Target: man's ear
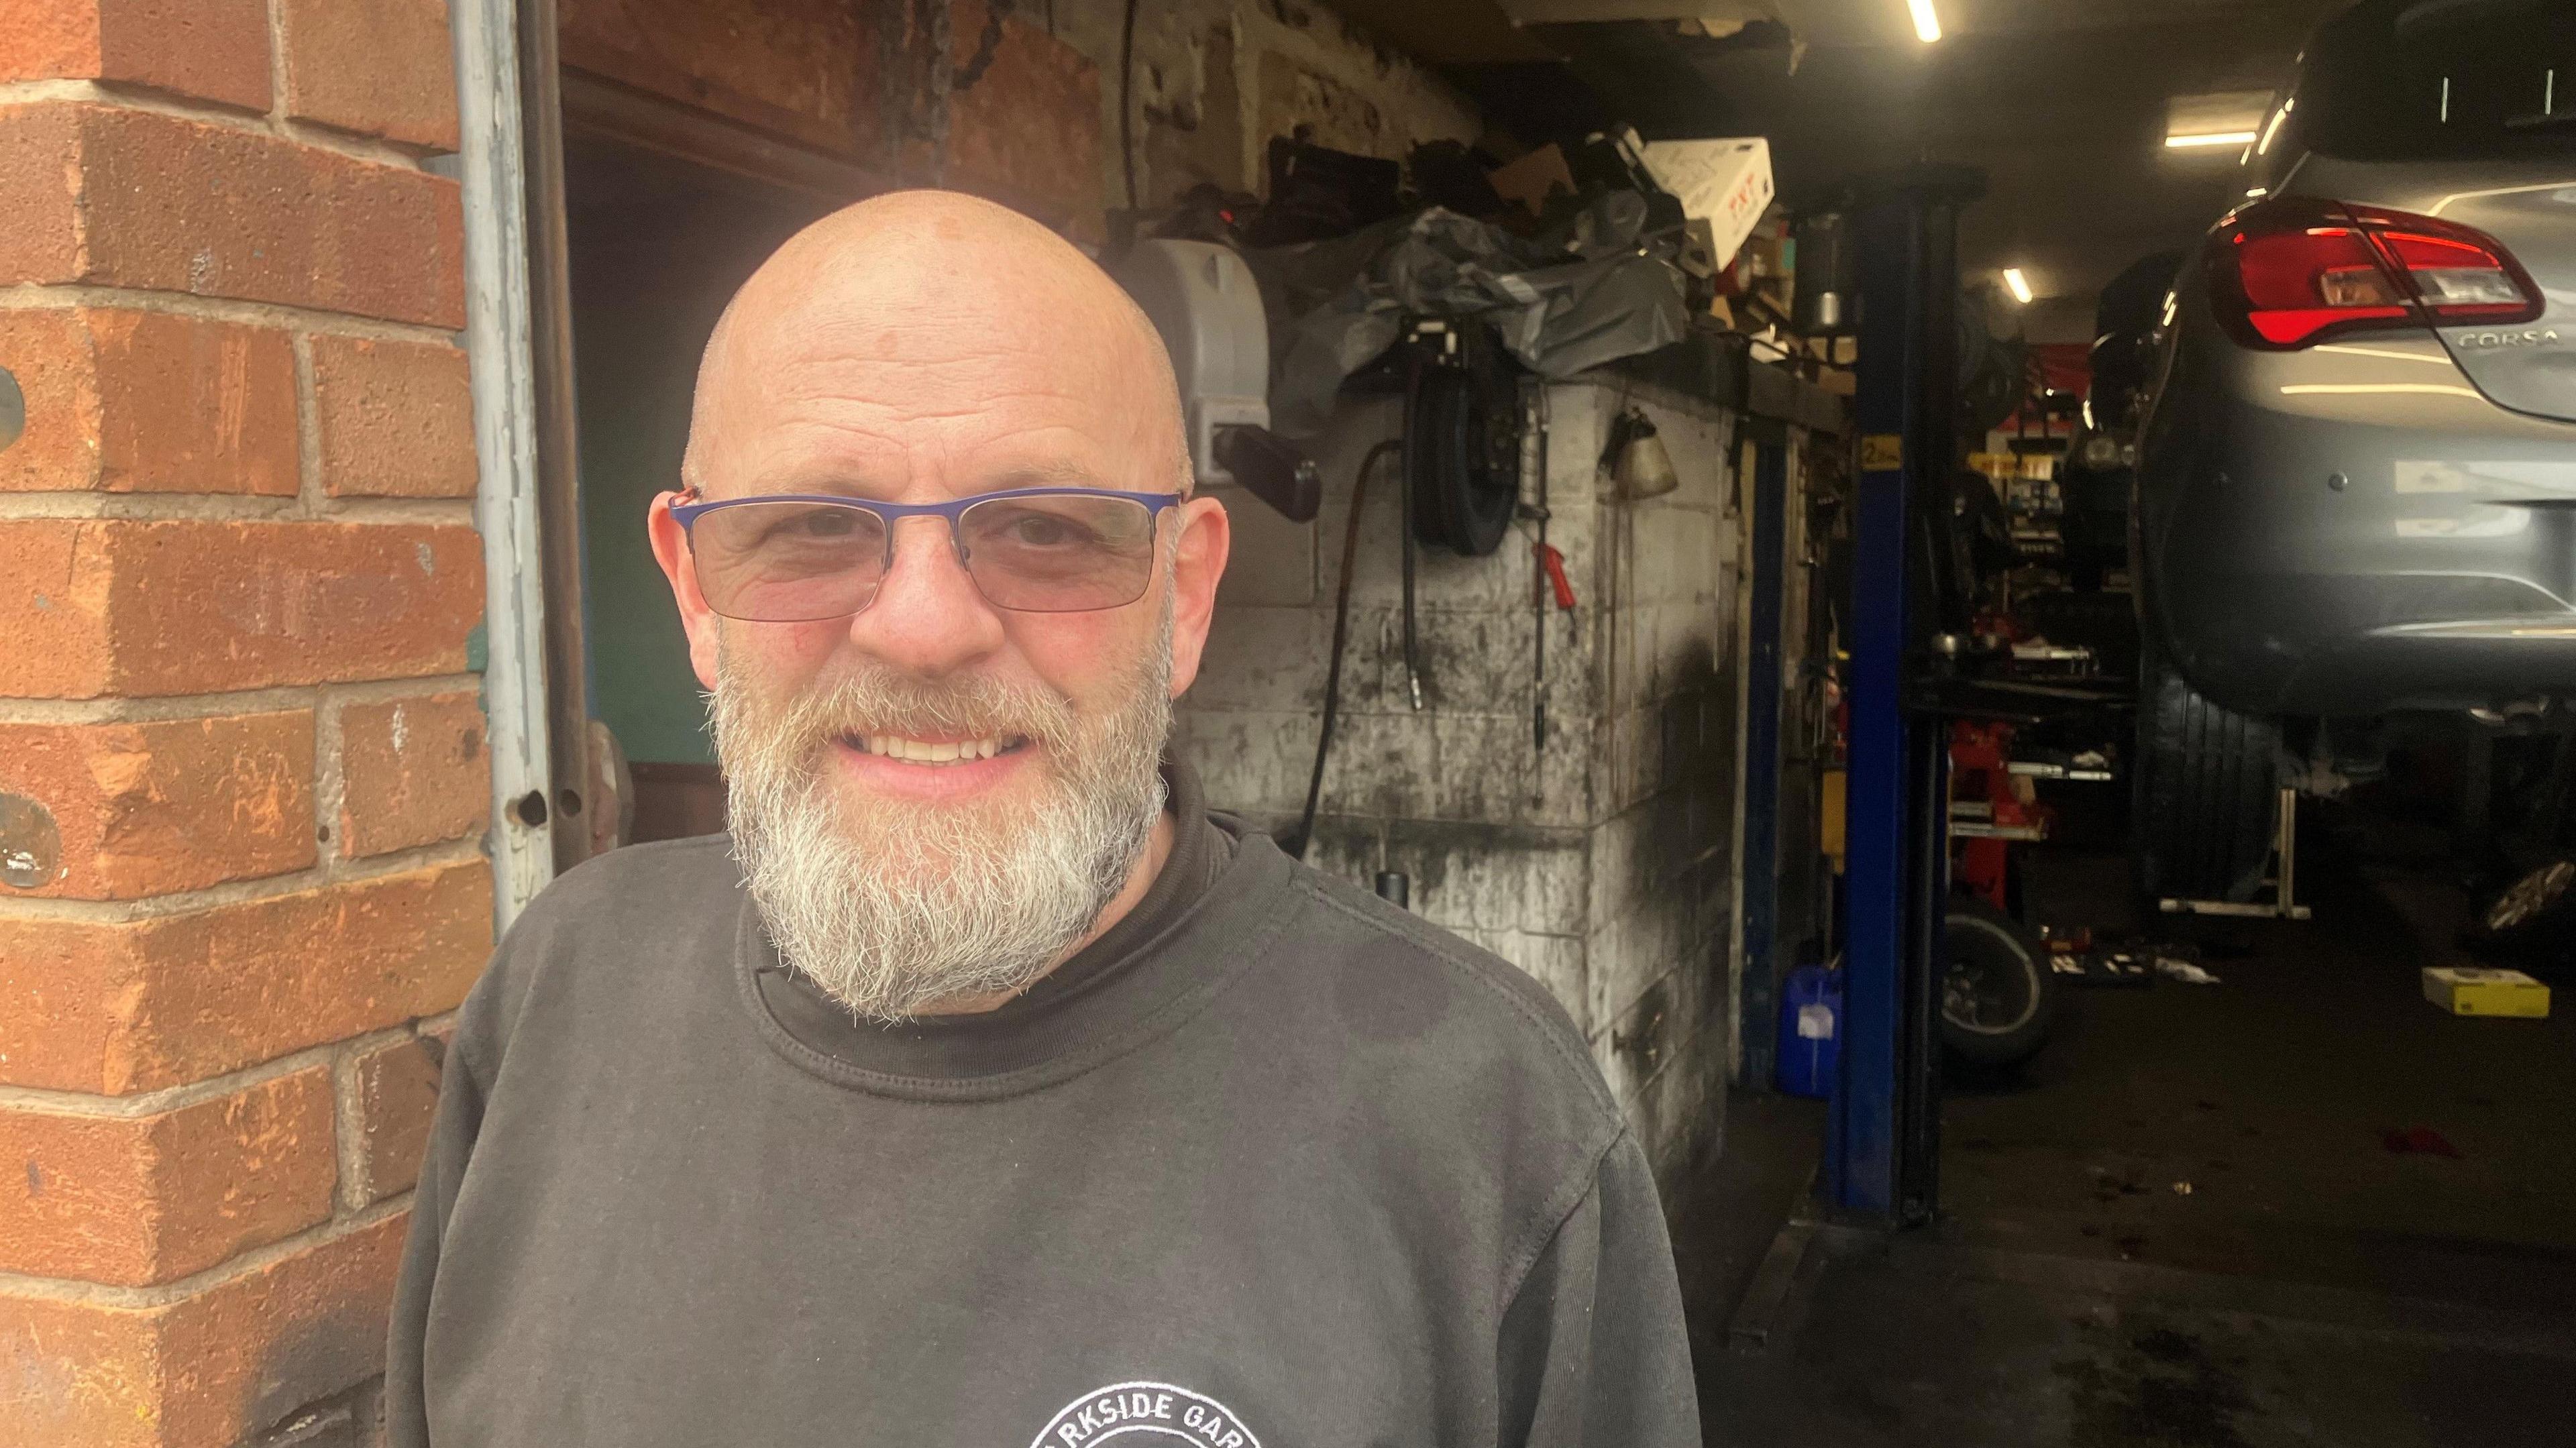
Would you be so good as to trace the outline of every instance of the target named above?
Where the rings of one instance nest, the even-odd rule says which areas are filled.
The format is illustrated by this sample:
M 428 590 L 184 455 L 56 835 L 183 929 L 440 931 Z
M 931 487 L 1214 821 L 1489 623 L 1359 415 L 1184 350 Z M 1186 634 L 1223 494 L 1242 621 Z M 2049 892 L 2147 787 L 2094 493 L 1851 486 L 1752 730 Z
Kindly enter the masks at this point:
M 716 685 L 719 618 L 706 603 L 697 581 L 685 531 L 670 510 L 679 494 L 667 492 L 657 495 L 650 506 L 648 529 L 654 555 L 670 584 L 689 641 L 692 667 L 701 684 L 711 691 Z
M 1171 695 L 1177 699 L 1194 682 L 1213 617 L 1217 588 L 1230 553 L 1230 520 L 1221 502 L 1203 495 L 1185 500 L 1176 511 L 1180 526 L 1173 573 L 1173 629 Z

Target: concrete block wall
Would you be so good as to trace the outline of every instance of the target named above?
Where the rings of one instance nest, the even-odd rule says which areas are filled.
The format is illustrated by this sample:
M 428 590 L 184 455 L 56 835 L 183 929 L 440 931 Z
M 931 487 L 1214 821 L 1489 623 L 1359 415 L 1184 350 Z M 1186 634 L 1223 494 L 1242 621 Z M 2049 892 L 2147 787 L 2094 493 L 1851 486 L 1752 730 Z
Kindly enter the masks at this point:
M 1728 1059 L 1737 574 L 1739 546 L 1733 418 L 1722 408 L 1607 377 L 1550 388 L 1549 542 L 1562 551 L 1579 603 L 1572 615 L 1535 607 L 1532 539 L 1520 534 L 1483 560 L 1424 550 L 1417 559 L 1417 640 L 1426 708 L 1412 710 L 1403 666 L 1397 477 L 1390 459 L 1369 480 L 1362 500 L 1342 703 L 1310 862 L 1365 885 L 1382 869 L 1409 874 L 1414 908 L 1544 981 L 1576 1020 L 1668 1181 L 1714 1145 Z M 1182 703 L 1177 744 L 1204 774 L 1212 800 L 1276 828 L 1301 810 L 1320 721 L 1342 547 L 1360 459 L 1399 426 L 1395 399 L 1351 399 L 1317 449 L 1327 486 L 1319 519 L 1294 526 L 1242 494 L 1222 489 L 1238 538 L 1200 680 Z M 1608 420 L 1626 405 L 1655 419 L 1682 480 L 1671 495 L 1618 501 L 1597 466 Z M 1544 677 L 1534 674 L 1534 630 L 1548 629 Z M 1534 740 L 1533 698 L 1546 699 L 1547 739 Z
M 370 1437 L 383 1326 L 447 1021 L 490 949 L 491 882 L 480 848 L 490 785 L 471 649 L 484 598 L 465 354 L 459 188 L 425 163 L 458 145 L 445 4 L 436 0 L 20 0 L 0 27 L 0 369 L 23 402 L 23 425 L 0 428 L 0 859 L 0 1443 L 49 1448 L 221 1448 L 274 1442 L 353 1443 Z

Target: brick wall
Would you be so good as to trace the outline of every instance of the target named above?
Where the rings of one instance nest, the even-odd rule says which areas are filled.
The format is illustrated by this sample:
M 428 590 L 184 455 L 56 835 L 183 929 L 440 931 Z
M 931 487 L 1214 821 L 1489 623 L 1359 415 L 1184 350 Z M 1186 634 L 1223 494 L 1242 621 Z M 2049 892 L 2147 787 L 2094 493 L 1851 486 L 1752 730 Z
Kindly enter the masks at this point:
M 469 653 L 483 603 L 463 325 L 459 188 L 423 164 L 458 144 L 443 0 L 14 0 L 0 24 L 0 368 L 24 400 L 24 430 L 0 438 L 0 905 L 0 1443 L 57 1448 L 199 1448 L 368 1441 L 385 1309 L 436 1082 L 441 1031 L 490 947 L 485 730 Z
M 905 185 L 937 184 L 986 195 L 1092 243 L 1102 239 L 1101 203 L 1091 180 L 1100 170 L 1101 73 L 1089 59 L 1049 33 L 1052 6 L 1016 5 L 996 19 L 983 0 L 953 0 L 949 7 L 951 65 L 971 65 L 991 23 L 996 41 L 983 73 L 940 106 L 929 93 L 927 7 L 868 0 L 557 0 L 564 65 L 782 137 Z M 931 138 L 945 127 L 944 151 Z

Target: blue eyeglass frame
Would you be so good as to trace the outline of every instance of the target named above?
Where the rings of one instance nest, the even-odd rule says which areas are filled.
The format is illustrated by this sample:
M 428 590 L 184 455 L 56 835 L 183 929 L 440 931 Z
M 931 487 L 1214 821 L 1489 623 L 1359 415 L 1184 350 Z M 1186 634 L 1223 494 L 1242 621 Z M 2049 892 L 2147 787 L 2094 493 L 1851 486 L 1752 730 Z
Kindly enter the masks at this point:
M 1160 512 L 1179 506 L 1186 499 L 1183 493 L 1149 493 L 1070 486 L 1047 486 L 995 491 L 933 504 L 900 504 L 842 495 L 763 495 L 717 500 L 674 503 L 670 512 L 684 530 L 692 528 L 697 519 L 713 511 L 752 504 L 799 503 L 844 506 L 877 514 L 889 524 L 888 536 L 891 541 L 892 524 L 913 516 L 940 516 L 948 522 L 953 544 L 956 526 L 964 511 L 975 505 L 1001 499 L 1049 496 L 1100 497 L 1144 504 L 1158 524 Z M 685 500 L 698 496 L 694 487 L 682 490 L 677 496 Z
M 964 512 L 979 504 L 1003 499 L 1037 497 L 1096 497 L 1137 503 L 1148 507 L 1150 524 L 1159 530 L 1160 514 L 1181 505 L 1187 496 L 1181 492 L 1152 493 L 1070 486 L 1046 486 L 1001 490 L 930 504 L 900 504 L 842 495 L 785 494 L 674 503 L 669 512 L 693 541 L 694 522 L 713 511 L 756 504 L 796 503 L 838 506 L 875 514 L 885 522 L 886 563 L 891 567 L 896 523 L 914 516 L 936 516 L 945 520 L 950 546 L 963 564 L 967 553 L 957 531 Z M 695 486 L 683 489 L 676 495 L 683 500 L 699 497 Z

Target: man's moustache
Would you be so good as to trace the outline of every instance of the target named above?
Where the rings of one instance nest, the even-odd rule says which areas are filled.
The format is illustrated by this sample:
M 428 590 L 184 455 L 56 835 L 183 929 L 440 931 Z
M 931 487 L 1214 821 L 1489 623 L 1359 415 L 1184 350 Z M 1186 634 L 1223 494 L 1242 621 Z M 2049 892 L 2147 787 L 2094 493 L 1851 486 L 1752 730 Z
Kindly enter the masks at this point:
M 1042 746 L 1069 746 L 1075 734 L 1075 713 L 1066 701 L 1007 686 L 976 686 L 970 691 L 941 690 L 910 681 L 900 685 L 869 682 L 840 685 L 789 708 L 790 737 L 810 750 L 849 737 L 943 738 L 947 737 L 1024 739 Z

